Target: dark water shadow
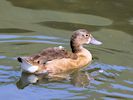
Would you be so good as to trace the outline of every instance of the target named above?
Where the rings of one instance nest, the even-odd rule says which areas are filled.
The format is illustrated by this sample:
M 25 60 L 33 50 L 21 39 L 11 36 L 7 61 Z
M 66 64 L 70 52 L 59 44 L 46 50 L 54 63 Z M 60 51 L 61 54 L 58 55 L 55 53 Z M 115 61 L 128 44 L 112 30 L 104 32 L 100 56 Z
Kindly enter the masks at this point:
M 47 21 L 38 23 L 37 24 L 43 25 L 41 26 L 46 26 L 52 28 L 66 30 L 71 31 L 76 30 L 82 28 L 90 30 L 90 31 L 94 31 L 98 30 L 103 26 L 97 26 L 87 25 L 74 23 L 64 22 L 51 21 Z M 90 29 L 88 29 L 88 28 L 89 28 Z
M 13 43 L 10 45 L 29 45 L 34 43 L 28 42 L 19 42 L 17 43 Z
M 131 25 L 129 21 L 132 19 L 133 13 L 132 14 L 133 10 L 132 7 L 133 1 L 131 0 L 116 0 L 118 1 L 110 0 L 84 0 L 84 2 L 80 1 L 70 0 L 54 0 L 56 1 L 50 0 L 34 0 L 30 1 L 25 0 L 21 1 L 17 0 L 6 0 L 10 2 L 14 5 L 14 6 L 19 7 L 30 9 L 39 10 L 50 10 L 66 12 L 79 13 L 86 14 L 95 15 L 103 17 L 108 18 L 114 21 L 113 25 L 110 25 L 108 28 L 112 29 L 121 30 L 129 34 L 133 35 L 132 31 L 133 31 L 132 25 Z M 49 27 L 48 23 L 47 24 Z
M 132 29 L 133 25 L 131 25 L 127 22 L 129 21 L 127 21 L 122 23 L 117 22 L 115 22 L 119 24 L 114 24 L 110 26 L 108 26 L 106 27 L 110 29 L 122 31 L 128 34 L 133 35 L 132 31 L 133 33 L 133 27 Z M 124 18 L 123 20 L 125 20 Z M 133 16 L 133 15 L 132 14 L 132 16 Z
M 0 28 L 0 33 L 22 33 L 33 32 L 35 31 L 22 29 L 14 28 Z
M 60 77 L 48 78 L 47 75 L 41 74 L 39 75 L 31 74 L 23 72 L 22 73 L 20 78 L 16 83 L 17 88 L 22 89 L 23 89 L 29 85 L 31 84 L 35 85 L 39 84 L 43 84 L 52 83 L 50 82 L 54 83 L 57 82 L 62 83 L 66 81 L 68 81 L 72 84 L 77 87 L 85 87 L 89 86 L 90 82 L 90 78 L 88 73 L 87 72 L 79 71 L 75 71 L 75 72 L 68 77 L 69 76 L 65 77 Z
M 115 95 L 117 96 L 113 95 L 106 95 L 106 97 L 114 99 L 127 100 L 127 98 L 119 96 Z

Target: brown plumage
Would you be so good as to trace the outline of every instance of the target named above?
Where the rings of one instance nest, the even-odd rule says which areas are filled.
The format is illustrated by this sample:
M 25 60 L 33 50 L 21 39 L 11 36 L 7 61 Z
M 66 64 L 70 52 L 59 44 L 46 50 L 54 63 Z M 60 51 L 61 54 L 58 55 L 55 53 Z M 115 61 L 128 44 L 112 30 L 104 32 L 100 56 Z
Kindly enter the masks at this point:
M 40 52 L 31 56 L 25 57 L 18 57 L 18 60 L 21 64 L 21 69 L 22 67 L 23 71 L 26 71 L 30 73 L 37 73 L 35 74 L 44 73 L 48 73 L 48 76 L 53 77 L 53 76 L 55 77 L 60 76 L 57 74 L 62 74 L 72 72 L 70 71 L 74 70 L 78 68 L 81 68 L 85 66 L 90 63 L 92 59 L 92 55 L 91 54 L 88 50 L 83 47 L 84 44 L 90 44 L 88 43 L 100 45 L 101 43 L 93 38 L 93 37 L 87 30 L 83 29 L 79 29 L 79 30 L 74 31 L 74 33 L 71 38 L 70 43 L 70 47 L 71 45 L 72 52 L 65 50 L 64 48 L 59 46 L 59 47 L 48 48 L 43 50 Z
M 28 57 L 27 58 L 28 61 L 34 63 L 42 64 L 46 64 L 46 62 L 56 59 L 68 58 L 73 59 L 77 59 L 77 55 L 64 49 L 65 48 L 55 47 L 53 48 L 49 48 L 45 49 L 42 51 L 38 53 Z

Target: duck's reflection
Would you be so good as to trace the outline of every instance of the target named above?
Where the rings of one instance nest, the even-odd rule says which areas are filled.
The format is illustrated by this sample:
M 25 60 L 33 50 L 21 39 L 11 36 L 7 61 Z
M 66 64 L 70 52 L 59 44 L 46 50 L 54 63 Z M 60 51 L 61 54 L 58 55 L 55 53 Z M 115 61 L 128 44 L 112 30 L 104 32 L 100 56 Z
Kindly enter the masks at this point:
M 37 75 L 24 72 L 23 71 L 20 78 L 17 82 L 16 85 L 19 89 L 23 89 L 30 84 L 36 84 L 44 80 L 44 82 L 48 82 L 47 79 L 46 77 L 45 79 L 45 75 Z
M 90 85 L 90 81 L 91 79 L 88 73 L 89 72 L 83 71 L 85 72 L 81 71 L 76 71 L 78 72 L 75 72 L 72 74 L 71 81 L 72 84 L 77 87 L 86 87 Z
M 47 76 L 42 74 L 40 75 L 31 74 L 23 72 L 22 73 L 20 78 L 17 82 L 16 85 L 19 89 L 23 89 L 30 84 L 41 84 L 39 83 L 43 84 L 41 83 L 45 84 L 51 82 L 64 82 L 62 81 L 66 80 L 70 81 L 70 83 L 77 87 L 85 87 L 89 86 L 90 80 L 89 74 L 87 72 L 79 71 L 75 71 L 73 74 L 69 75 L 65 75 L 65 77 L 48 78 Z

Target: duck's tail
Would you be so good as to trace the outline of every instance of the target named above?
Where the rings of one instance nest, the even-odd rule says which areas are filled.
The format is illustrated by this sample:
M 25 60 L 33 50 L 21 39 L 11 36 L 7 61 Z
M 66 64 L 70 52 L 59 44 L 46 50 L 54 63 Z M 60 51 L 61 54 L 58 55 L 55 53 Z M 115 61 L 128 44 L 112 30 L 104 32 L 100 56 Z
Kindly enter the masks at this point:
M 19 63 L 20 61 L 20 66 L 22 70 L 27 72 L 32 73 L 36 72 L 38 70 L 38 66 L 35 66 L 29 63 L 26 59 L 22 57 L 18 57 L 17 59 Z

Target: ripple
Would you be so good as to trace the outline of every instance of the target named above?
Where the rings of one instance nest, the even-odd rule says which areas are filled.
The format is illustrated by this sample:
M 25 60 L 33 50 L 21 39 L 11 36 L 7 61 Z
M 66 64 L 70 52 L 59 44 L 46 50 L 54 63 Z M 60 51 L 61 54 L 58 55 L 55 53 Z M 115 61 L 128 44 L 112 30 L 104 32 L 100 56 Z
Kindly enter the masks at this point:
M 123 81 L 129 84 L 133 85 L 133 81 L 125 80 Z
M 0 65 L 0 70 L 9 70 L 13 68 L 10 66 Z
M 10 42 L 14 42 L 14 43 L 18 42 L 18 44 L 21 43 L 23 43 L 24 46 L 24 44 L 35 43 L 41 43 L 56 44 L 64 44 L 64 43 L 58 42 L 58 40 L 67 41 L 69 40 L 57 37 L 46 36 L 40 35 L 28 36 L 14 35 L 10 35 L 2 34 L 4 35 L 0 35 L 0 42 L 3 43 Z M 36 39 L 37 40 L 32 40 L 32 39 Z M 18 39 L 20 40 L 17 40 Z M 27 39 L 29 40 L 26 40 Z
M 126 66 L 125 66 L 111 65 L 102 63 L 98 63 L 96 62 L 91 65 L 89 66 L 92 68 L 99 68 L 106 71 L 107 70 L 113 70 L 121 72 L 122 71 L 126 70 L 130 70 L 132 69 Z
M 11 43 L 19 42 L 23 42 L 26 43 L 24 42 L 37 43 L 42 43 L 55 44 L 64 44 L 66 43 L 56 42 L 49 41 L 41 40 L 7 40 L 3 41 L 0 41 L 2 43 L 6 43 L 7 42 L 9 43 L 13 42 Z
M 12 35 L 7 35 L 5 34 L 1 35 L 0 33 L 0 39 L 11 39 L 20 38 L 22 36 Z
M 111 98 L 118 99 L 116 98 L 121 99 L 132 99 L 133 97 L 131 94 L 133 92 L 133 88 L 131 86 L 133 82 L 132 81 L 124 80 L 120 80 L 120 78 L 126 78 L 121 74 L 127 70 L 133 70 L 129 67 L 125 66 L 111 65 L 110 65 L 96 62 L 92 64 L 91 64 L 89 68 L 87 69 L 92 69 L 99 68 L 99 70 L 104 70 L 101 72 L 97 71 L 97 70 L 91 73 L 91 76 L 93 76 L 95 80 L 90 83 L 92 83 L 94 87 L 92 91 L 93 91 L 93 90 L 99 94 L 103 94 L 106 95 L 101 98 L 105 99 L 113 99 Z M 123 81 L 128 84 L 125 85 L 122 85 L 123 83 L 122 84 Z M 119 85 L 117 80 L 121 81 Z M 102 87 L 104 86 L 105 88 Z
M 18 71 L 13 70 L 13 67 L 11 66 L 0 65 L 0 83 L 3 83 L 0 85 L 5 84 L 7 84 L 13 82 L 15 82 L 17 78 L 18 75 L 19 77 L 19 75 Z
M 30 38 L 43 39 L 49 39 L 53 40 L 62 39 L 58 37 L 54 37 L 44 36 L 25 36 L 25 38 Z
M 133 92 L 133 88 L 125 86 L 118 84 L 111 84 L 112 87 L 116 89 L 124 90 L 125 91 L 129 91 Z
M 104 94 L 107 96 L 105 97 L 116 98 L 129 99 L 129 98 L 132 99 L 133 97 L 133 95 L 128 94 L 124 93 L 123 95 L 123 93 L 113 92 L 109 92 L 105 90 L 93 90 L 99 93 Z M 104 98 L 104 97 L 103 96 L 103 98 Z
M 0 39 L 9 39 L 22 38 L 29 38 L 42 39 L 49 39 L 53 40 L 62 39 L 58 37 L 56 37 L 45 36 L 39 35 L 32 36 L 28 36 L 14 35 L 10 35 L 4 34 L 0 34 Z
M 0 59 L 3 59 L 7 57 L 5 56 L 0 55 Z

